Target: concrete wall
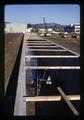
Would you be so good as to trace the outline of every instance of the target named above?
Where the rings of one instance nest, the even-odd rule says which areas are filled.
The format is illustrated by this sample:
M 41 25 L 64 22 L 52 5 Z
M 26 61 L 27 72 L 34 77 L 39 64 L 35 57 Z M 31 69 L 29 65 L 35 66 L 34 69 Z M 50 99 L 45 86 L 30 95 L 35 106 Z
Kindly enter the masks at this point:
M 25 56 L 24 58 L 25 54 L 25 44 L 24 43 L 25 39 L 25 35 L 24 38 L 23 43 L 21 56 L 20 65 L 18 77 L 18 81 L 17 86 L 16 96 L 14 110 L 14 114 L 12 115 L 17 116 L 26 116 L 26 101 L 23 96 L 26 96 L 26 86 L 25 73 L 25 58 L 24 60 Z
M 24 34 L 27 28 L 27 24 L 21 23 L 7 23 L 5 28 L 5 32 L 10 33 L 21 33 L 22 31 Z

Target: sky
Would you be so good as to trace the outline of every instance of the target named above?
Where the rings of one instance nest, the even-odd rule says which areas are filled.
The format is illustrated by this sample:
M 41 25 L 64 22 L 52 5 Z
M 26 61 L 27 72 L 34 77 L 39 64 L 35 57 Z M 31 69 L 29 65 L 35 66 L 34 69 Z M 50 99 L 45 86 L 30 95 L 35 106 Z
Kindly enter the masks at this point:
M 37 4 L 33 5 L 7 5 L 6 4 L 4 13 L 5 17 L 4 15 L 5 20 L 3 21 L 8 22 L 13 22 L 28 23 L 34 24 L 39 23 L 43 23 L 43 16 L 45 19 L 46 23 L 57 23 L 63 25 L 68 25 L 74 23 L 80 23 L 80 6 L 77 4 L 53 4 L 47 5 L 49 4 L 40 5 L 42 4 L 36 5 Z

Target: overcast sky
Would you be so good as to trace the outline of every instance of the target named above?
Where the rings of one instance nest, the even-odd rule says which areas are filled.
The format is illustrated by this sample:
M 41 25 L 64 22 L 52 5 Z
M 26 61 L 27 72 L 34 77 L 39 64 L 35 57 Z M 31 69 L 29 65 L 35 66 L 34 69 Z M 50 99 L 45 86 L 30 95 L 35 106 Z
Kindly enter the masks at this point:
M 79 23 L 80 21 L 80 6 L 76 4 L 58 4 L 54 5 L 56 4 L 52 5 L 54 4 L 47 5 L 49 4 L 44 5 L 40 5 L 40 4 L 38 5 L 6 5 L 5 8 L 5 22 L 13 22 L 28 23 L 33 23 L 31 24 L 39 23 L 43 23 L 43 18 L 44 16 L 47 23 L 53 22 L 52 23 L 54 22 L 55 23 L 66 25 L 73 23 Z

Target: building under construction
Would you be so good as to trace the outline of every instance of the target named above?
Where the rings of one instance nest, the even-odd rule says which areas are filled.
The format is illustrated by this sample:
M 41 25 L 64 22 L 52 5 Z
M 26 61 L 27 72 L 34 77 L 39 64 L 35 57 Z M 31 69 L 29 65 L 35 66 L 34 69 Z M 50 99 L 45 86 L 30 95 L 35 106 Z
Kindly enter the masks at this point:
M 5 96 L 5 107 L 6 115 L 22 116 L 39 115 L 79 115 L 80 113 L 80 54 L 78 54 L 74 52 L 47 39 L 39 37 L 37 33 L 30 33 L 26 32 L 22 38 L 21 42 L 17 56 L 9 83 L 6 89 Z

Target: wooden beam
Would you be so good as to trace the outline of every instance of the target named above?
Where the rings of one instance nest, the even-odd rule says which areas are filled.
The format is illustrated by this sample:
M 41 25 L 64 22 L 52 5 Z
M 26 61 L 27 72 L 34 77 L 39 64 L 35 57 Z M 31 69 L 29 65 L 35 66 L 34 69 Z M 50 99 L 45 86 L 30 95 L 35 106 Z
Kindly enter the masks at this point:
M 77 55 L 73 56 L 69 55 L 70 56 L 64 55 L 25 55 L 26 60 L 28 58 L 79 58 L 79 56 L 75 56 Z
M 35 102 L 46 101 L 60 101 L 62 97 L 60 96 L 42 96 L 28 97 L 24 96 L 24 97 L 26 100 L 26 102 L 35 101 Z M 67 98 L 70 100 L 74 100 L 72 101 L 76 100 L 80 100 L 80 95 L 67 95 Z
M 52 45 L 54 44 L 46 43 L 27 43 L 27 45 Z
M 76 109 L 70 101 L 63 91 L 60 87 L 57 87 L 58 90 L 61 95 L 67 104 L 75 115 L 79 115 L 78 111 Z
M 57 51 L 67 51 L 63 49 L 28 49 L 28 51 L 54 51 L 52 52 Z
M 25 40 L 29 42 L 32 41 L 30 42 L 35 41 L 48 41 L 44 39 L 39 39 L 41 40 L 37 39 L 33 39 L 31 40 Z
M 41 43 L 42 45 L 42 43 L 53 44 L 52 42 L 46 42 L 48 41 L 42 42 L 44 41 L 41 41 L 37 42 L 24 42 L 27 44 L 33 44 L 31 43 L 35 44 L 39 43 L 37 44 Z
M 80 69 L 80 67 L 78 66 L 25 66 L 25 69 Z
M 46 41 L 40 40 L 41 41 L 35 40 L 31 41 L 25 41 L 25 43 L 33 43 L 33 42 L 35 43 L 40 42 L 38 43 L 43 42 L 51 43 L 51 41 L 48 41 L 44 40 Z
M 52 48 L 50 47 L 56 48 L 60 46 L 26 46 L 26 48 L 35 47 L 35 48 L 40 47 L 45 47 Z
M 52 43 L 50 41 L 25 41 L 25 43 L 35 43 L 40 42 L 38 43 L 43 42 Z
M 48 42 L 46 43 L 50 43 L 52 42 L 44 41 L 27 41 L 24 43 L 43 43 Z
M 29 45 L 34 46 L 32 45 L 37 46 L 35 45 L 39 46 L 37 45 L 43 45 L 41 46 L 45 45 L 43 46 L 48 45 L 52 45 L 54 44 L 44 43 L 27 43 L 28 46 L 31 46 Z

